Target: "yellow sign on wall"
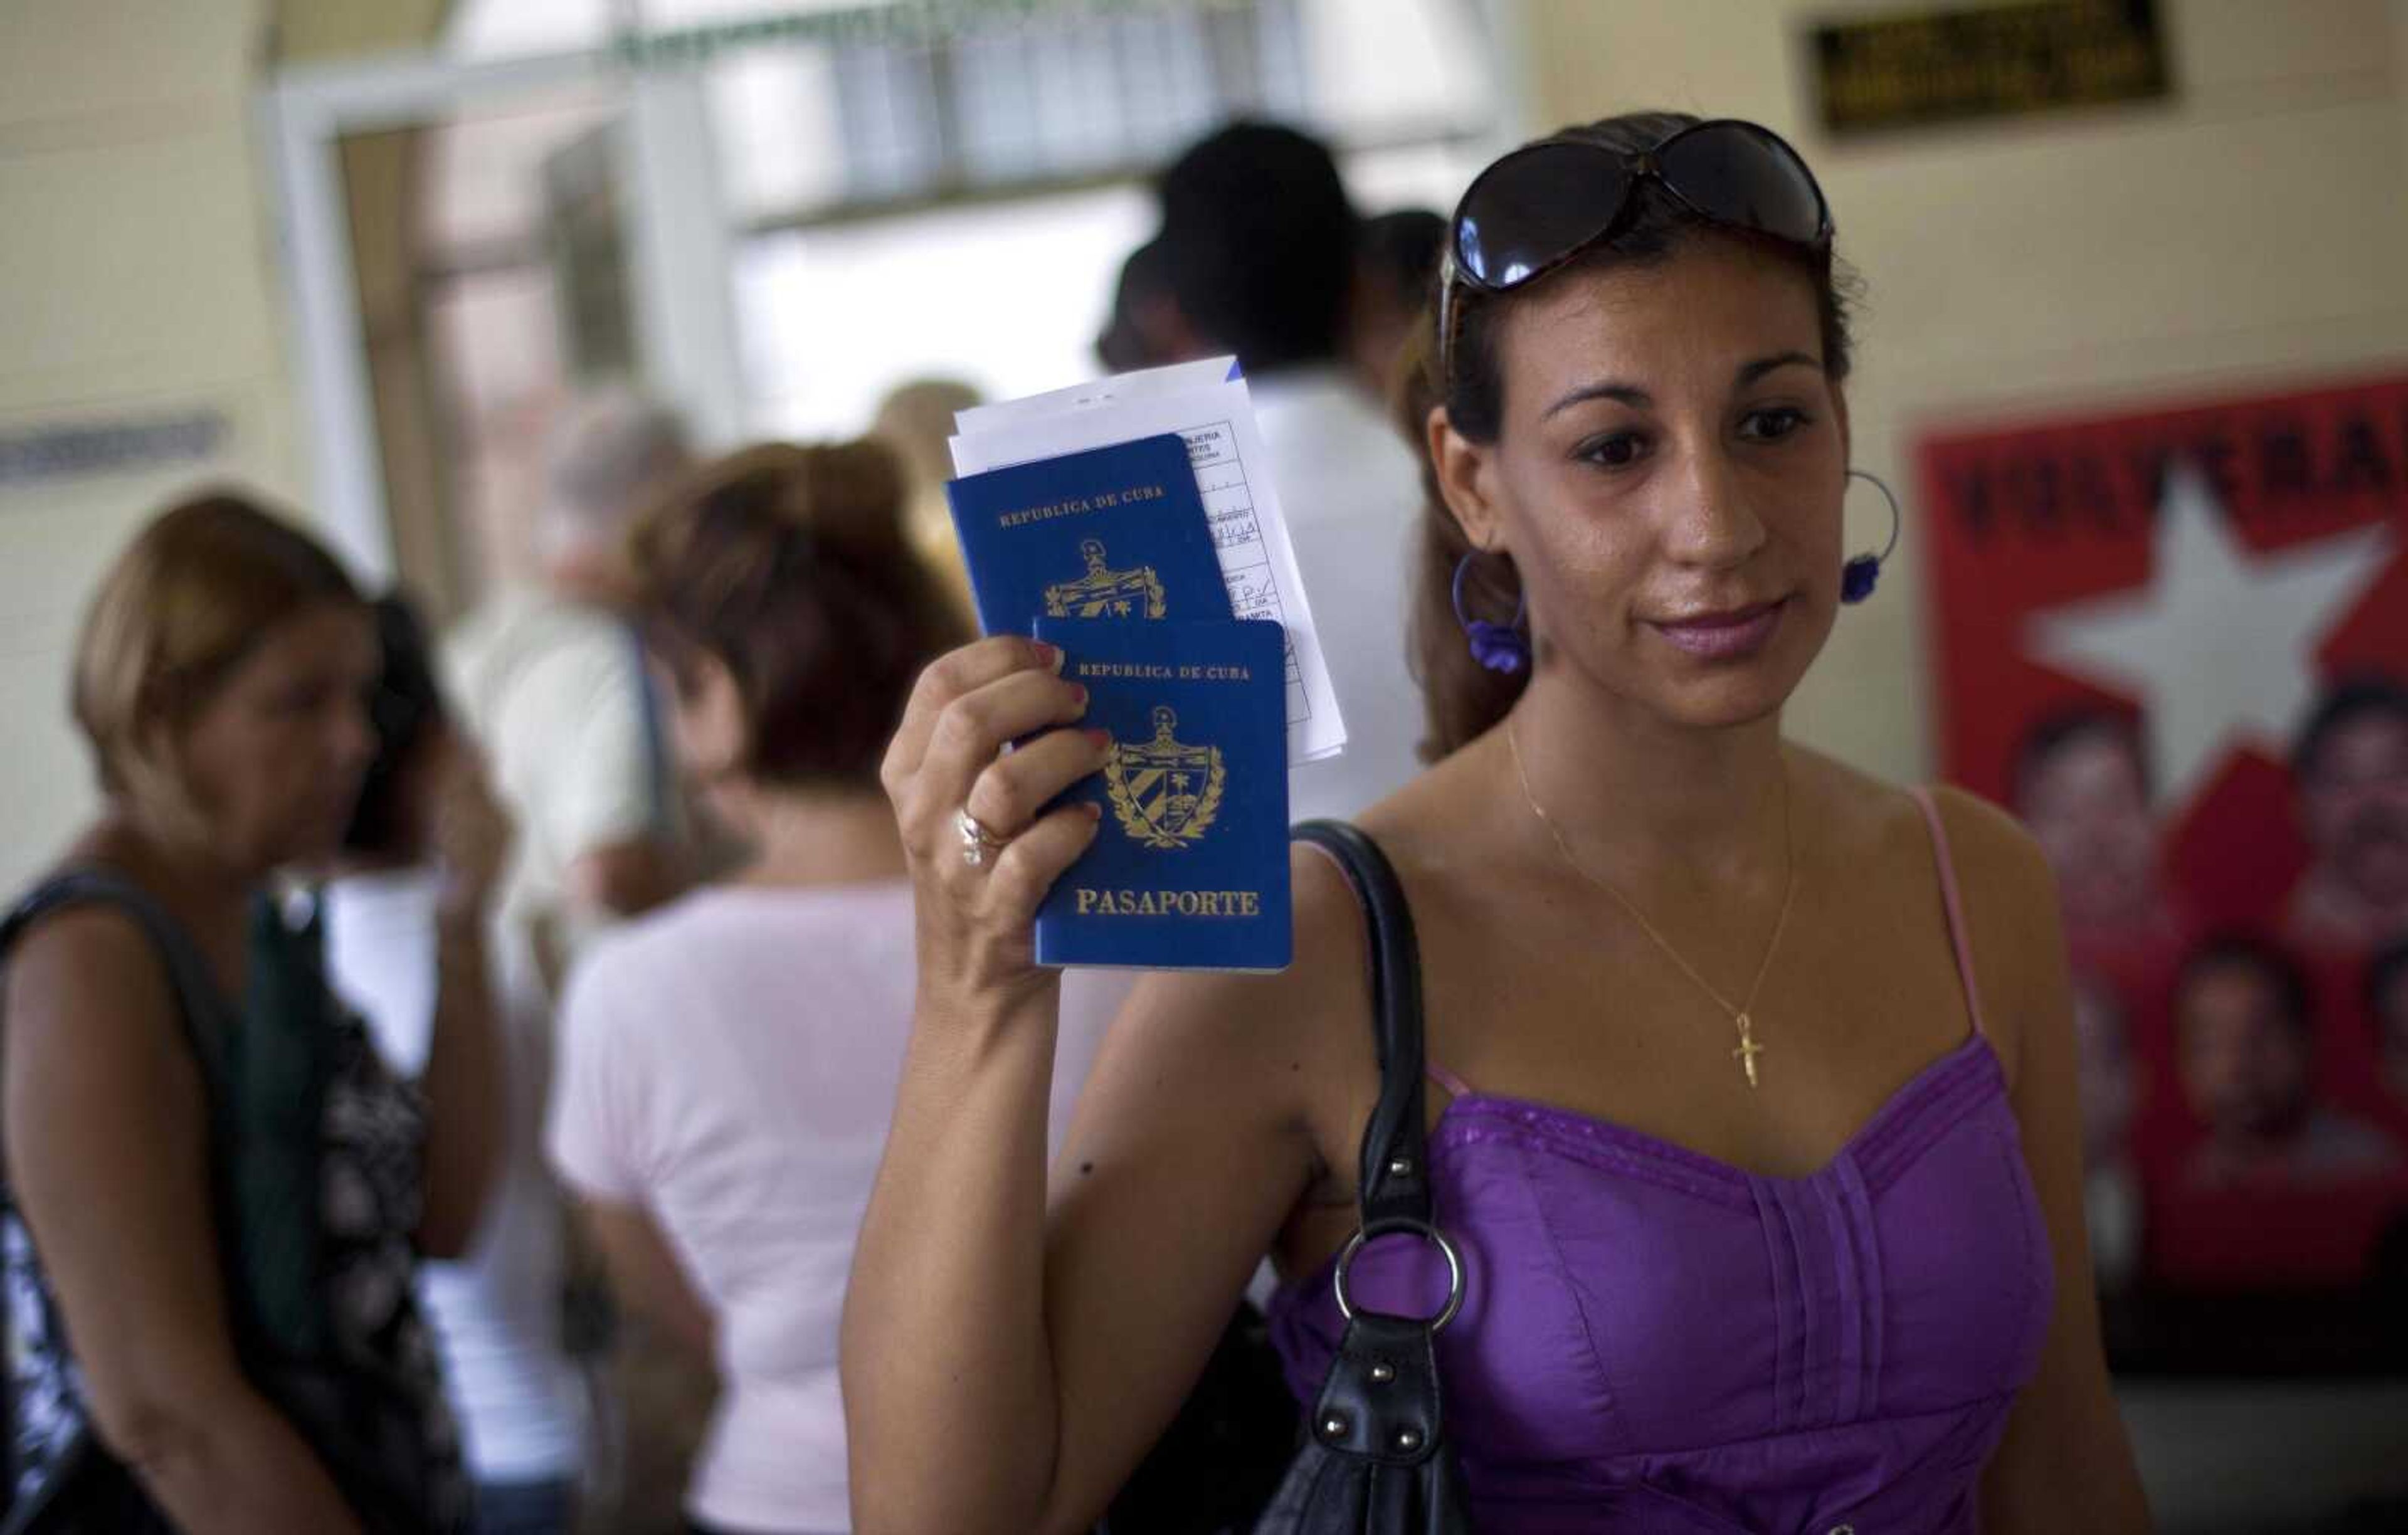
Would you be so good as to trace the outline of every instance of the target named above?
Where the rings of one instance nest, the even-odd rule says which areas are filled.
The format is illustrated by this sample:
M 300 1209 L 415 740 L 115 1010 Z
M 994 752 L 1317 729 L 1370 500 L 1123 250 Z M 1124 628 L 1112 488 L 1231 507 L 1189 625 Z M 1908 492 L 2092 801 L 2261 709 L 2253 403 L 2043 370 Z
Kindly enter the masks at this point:
M 1821 24 L 1812 34 L 1813 63 L 1825 127 L 1836 135 L 2165 97 L 2172 90 L 2155 0 L 2042 0 L 2034 2 Z

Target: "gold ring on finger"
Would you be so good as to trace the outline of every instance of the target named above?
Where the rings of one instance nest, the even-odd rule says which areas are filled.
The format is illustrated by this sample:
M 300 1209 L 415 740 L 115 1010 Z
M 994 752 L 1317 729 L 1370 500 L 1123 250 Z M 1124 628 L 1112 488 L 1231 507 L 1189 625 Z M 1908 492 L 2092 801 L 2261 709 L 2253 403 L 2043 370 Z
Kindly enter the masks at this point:
M 1009 839 L 998 835 L 973 815 L 965 805 L 956 811 L 954 825 L 962 843 L 962 856 L 965 863 L 974 868 L 983 865 L 990 854 L 1008 845 Z

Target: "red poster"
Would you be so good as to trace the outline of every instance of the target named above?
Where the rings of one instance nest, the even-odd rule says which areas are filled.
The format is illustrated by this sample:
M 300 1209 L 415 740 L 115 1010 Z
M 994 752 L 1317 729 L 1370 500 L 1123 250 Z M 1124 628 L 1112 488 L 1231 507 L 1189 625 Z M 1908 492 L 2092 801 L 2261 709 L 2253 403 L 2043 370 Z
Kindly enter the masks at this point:
M 2021 815 L 2057 868 L 2076 981 L 2093 1234 L 2105 1284 L 2186 1290 L 2356 1287 L 2408 1259 L 2408 379 L 1927 436 L 1919 451 L 1942 771 Z

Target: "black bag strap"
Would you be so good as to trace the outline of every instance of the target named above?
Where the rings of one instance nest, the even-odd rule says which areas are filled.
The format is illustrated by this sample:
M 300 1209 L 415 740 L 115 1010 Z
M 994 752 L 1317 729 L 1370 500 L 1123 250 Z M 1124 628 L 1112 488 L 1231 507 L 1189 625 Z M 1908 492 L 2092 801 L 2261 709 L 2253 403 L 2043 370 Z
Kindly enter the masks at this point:
M 0 966 L 23 932 L 41 918 L 72 906 L 93 904 L 115 908 L 133 919 L 157 951 L 179 1005 L 178 1011 L 188 1042 L 201 1061 L 206 1074 L 215 1077 L 216 1046 L 222 1039 L 222 998 L 217 985 L 193 940 L 157 900 L 123 875 L 103 866 L 88 864 L 70 867 L 48 878 L 27 892 L 0 922 Z
M 1383 1084 L 1362 1142 L 1358 1186 L 1359 1216 L 1365 1229 L 1398 1219 L 1427 1224 L 1432 1209 L 1426 1164 L 1424 1016 L 1417 940 L 1405 894 L 1391 864 L 1373 840 L 1351 824 L 1320 819 L 1295 825 L 1290 837 L 1322 850 L 1338 863 L 1363 907 L 1367 924 L 1375 1043 Z
M 1363 1137 L 1358 1191 L 1359 1228 L 1340 1255 L 1332 1279 L 1346 1325 L 1306 1427 L 1307 1443 L 1256 1529 L 1259 1535 L 1322 1535 L 1326 1531 L 1406 1531 L 1450 1535 L 1469 1529 L 1459 1470 L 1446 1441 L 1435 1339 L 1463 1302 L 1465 1276 L 1459 1255 L 1435 1226 L 1426 1155 L 1424 1016 L 1418 948 L 1404 890 L 1390 863 L 1370 838 L 1348 824 L 1315 820 L 1294 827 L 1291 836 L 1333 856 L 1355 892 L 1366 919 L 1375 1043 L 1381 1073 L 1381 1093 Z M 1449 1264 L 1451 1292 L 1442 1313 L 1429 1318 L 1397 1316 L 1348 1305 L 1345 1277 L 1353 1256 L 1371 1238 L 1410 1232 L 1438 1245 Z

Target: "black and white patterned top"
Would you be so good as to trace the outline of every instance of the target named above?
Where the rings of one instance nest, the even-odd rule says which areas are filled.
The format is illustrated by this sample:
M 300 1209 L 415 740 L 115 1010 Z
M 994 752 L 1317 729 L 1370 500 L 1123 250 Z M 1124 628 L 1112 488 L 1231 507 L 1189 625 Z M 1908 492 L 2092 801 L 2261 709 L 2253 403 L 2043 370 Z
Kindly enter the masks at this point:
M 416 1089 L 390 1073 L 356 1014 L 327 1007 L 317 1144 L 318 1200 L 314 1260 L 322 1333 L 314 1357 L 244 1358 L 254 1385 L 291 1419 L 370 1528 L 381 1535 L 448 1534 L 467 1528 L 469 1489 L 433 1338 L 416 1302 L 414 1235 L 422 1214 L 425 1109 Z M 8 1327 L 10 1508 L 49 1492 L 68 1463 L 84 1447 L 92 1424 L 83 1382 L 28 1228 L 11 1197 L 0 1205 L 0 1281 Z M 110 880 L 75 875 L 83 884 L 71 896 L 40 902 L 45 911 L 77 900 L 104 900 L 124 907 L 154 933 L 164 915 Z M 212 1160 L 231 1162 L 226 1138 L 243 1133 L 223 1113 L 211 1112 Z M 179 954 L 169 965 L 189 1010 L 194 984 Z M 240 1221 L 220 1211 L 220 1241 L 239 1241 Z M 222 1071 L 203 1071 L 211 1093 L 225 1092 Z M 22 926 L 38 897 L 21 907 L 7 936 Z M 229 1295 L 229 1313 L 241 1317 L 246 1298 Z

